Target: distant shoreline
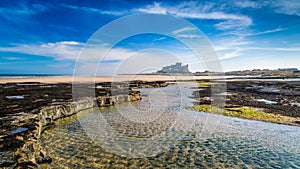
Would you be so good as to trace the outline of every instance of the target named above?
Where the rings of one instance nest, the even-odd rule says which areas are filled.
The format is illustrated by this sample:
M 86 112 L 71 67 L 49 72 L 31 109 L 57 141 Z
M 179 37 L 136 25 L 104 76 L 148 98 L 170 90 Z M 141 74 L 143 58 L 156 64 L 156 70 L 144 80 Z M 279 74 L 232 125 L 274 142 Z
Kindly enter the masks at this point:
M 11 77 L 46 77 L 61 76 L 72 76 L 72 74 L 0 74 L 0 78 Z
M 197 76 L 175 75 L 127 75 L 105 76 L 82 76 L 62 75 L 56 75 L 48 76 L 44 75 L 42 76 L 9 76 L 3 77 L 5 76 L 0 77 L 0 84 L 11 83 L 27 83 L 31 82 L 42 83 L 47 83 L 51 84 L 56 83 L 71 83 L 75 80 L 77 82 L 112 82 L 131 81 L 135 80 L 148 81 L 183 81 L 204 80 L 214 80 L 237 81 L 251 80 L 266 81 L 300 81 L 300 77 L 293 77 L 289 78 L 283 77 L 269 77 L 247 76 Z

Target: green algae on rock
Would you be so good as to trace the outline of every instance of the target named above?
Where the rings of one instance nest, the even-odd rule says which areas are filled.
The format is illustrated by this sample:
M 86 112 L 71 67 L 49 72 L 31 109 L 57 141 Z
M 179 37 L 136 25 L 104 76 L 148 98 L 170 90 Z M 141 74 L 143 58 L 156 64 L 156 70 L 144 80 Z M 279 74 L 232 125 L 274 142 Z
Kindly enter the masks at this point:
M 207 105 L 199 105 L 197 106 L 187 107 L 187 109 L 189 109 L 208 113 L 212 113 L 219 114 L 227 116 L 235 117 L 239 118 L 255 120 L 269 122 L 282 124 L 297 125 L 296 123 L 293 123 L 293 121 L 297 121 L 294 118 L 285 116 L 272 114 L 264 112 L 262 109 L 258 109 L 256 108 L 243 106 L 239 107 L 227 108 L 220 108 L 215 106 Z

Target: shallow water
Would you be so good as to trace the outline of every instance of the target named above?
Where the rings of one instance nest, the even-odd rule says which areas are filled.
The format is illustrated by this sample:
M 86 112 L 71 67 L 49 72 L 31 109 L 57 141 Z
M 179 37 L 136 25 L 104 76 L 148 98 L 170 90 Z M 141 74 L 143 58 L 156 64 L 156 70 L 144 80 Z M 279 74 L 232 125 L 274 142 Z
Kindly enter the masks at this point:
M 54 161 L 50 164 L 42 167 L 47 168 L 102 168 L 106 167 L 121 168 L 135 168 L 139 167 L 148 168 L 158 167 L 165 168 L 259 168 L 300 168 L 300 128 L 298 127 L 240 119 L 186 110 L 183 107 L 191 105 L 192 100 L 188 98 L 192 91 L 190 90 L 191 84 L 181 84 L 181 86 L 172 85 L 165 88 L 149 89 L 142 89 L 143 97 L 142 102 L 130 103 L 109 108 L 93 109 L 83 111 L 76 116 L 58 120 L 55 128 L 45 131 L 42 140 Z
M 263 102 L 267 104 L 277 104 L 278 102 L 273 101 L 265 99 L 258 99 L 255 101 L 262 102 Z

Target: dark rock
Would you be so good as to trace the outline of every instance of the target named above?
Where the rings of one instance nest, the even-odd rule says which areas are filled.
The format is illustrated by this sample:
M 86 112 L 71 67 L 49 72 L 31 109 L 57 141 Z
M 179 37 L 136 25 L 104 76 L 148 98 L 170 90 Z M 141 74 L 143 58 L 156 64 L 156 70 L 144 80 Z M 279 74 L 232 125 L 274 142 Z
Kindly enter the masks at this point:
M 287 82 L 269 81 L 231 81 L 226 83 L 227 87 L 227 91 L 233 94 L 226 96 L 225 108 L 229 108 L 239 106 L 247 106 L 251 107 L 262 108 L 268 113 L 273 113 L 282 115 L 287 116 L 296 117 L 300 117 L 300 106 L 293 106 L 293 103 L 300 103 L 300 97 L 300 92 L 299 88 L 300 82 L 298 81 Z M 202 88 L 202 90 L 195 90 L 192 97 L 199 101 L 194 103 L 195 105 L 204 104 L 211 104 L 213 100 L 207 99 L 212 97 L 211 87 L 210 86 L 206 88 Z M 270 100 L 277 104 L 267 104 L 263 102 L 259 102 L 259 98 L 260 99 Z
M 11 131 L 12 134 L 17 134 L 28 130 L 28 128 L 23 127 L 19 127 L 21 128 L 18 128 L 14 130 Z
M 124 83 L 120 83 L 116 88 L 110 83 L 97 83 L 95 89 L 96 98 L 84 98 L 84 95 L 75 102 L 72 102 L 72 88 L 71 84 L 62 83 L 58 84 L 26 83 L 16 84 L 18 83 L 0 84 L 1 99 L 0 106 L 0 120 L 1 124 L 0 133 L 0 150 L 1 154 L 0 167 L 7 166 L 12 166 L 17 165 L 22 168 L 28 168 L 28 166 L 33 166 L 37 167 L 39 163 L 48 163 L 52 161 L 40 143 L 39 137 L 43 130 L 50 128 L 53 126 L 55 120 L 72 115 L 81 110 L 98 106 L 112 106 L 116 104 L 133 101 L 137 101 L 141 99 L 141 92 L 132 90 L 129 86 L 132 84 L 136 83 L 136 87 L 140 88 L 145 87 L 160 87 L 165 86 L 168 84 L 162 81 L 154 82 L 146 82 L 139 81 L 135 82 L 126 82 L 127 87 L 124 87 Z M 21 98 L 13 99 L 11 97 L 4 97 L 6 96 L 25 96 Z M 81 87 L 87 87 L 86 83 L 78 86 Z M 10 152 L 12 156 L 8 155 Z

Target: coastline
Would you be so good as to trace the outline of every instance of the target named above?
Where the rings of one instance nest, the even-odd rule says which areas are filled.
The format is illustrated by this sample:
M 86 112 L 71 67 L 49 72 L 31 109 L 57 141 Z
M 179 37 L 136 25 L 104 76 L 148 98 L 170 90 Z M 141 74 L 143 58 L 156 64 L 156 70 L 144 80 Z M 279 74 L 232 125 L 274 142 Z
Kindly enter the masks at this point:
M 129 84 L 125 83 L 125 88 L 123 88 L 121 82 L 117 88 L 111 89 L 110 83 L 103 82 L 101 83 L 97 83 L 95 87 L 96 98 L 91 98 L 84 96 L 80 96 L 78 100 L 74 101 L 72 99 L 72 88 L 70 83 L 59 83 L 49 84 L 33 82 L 20 85 L 22 83 L 12 83 L 0 84 L 1 88 L 0 89 L 4 95 L 0 96 L 2 101 L 0 107 L 1 111 L 0 118 L 0 156 L 4 158 L 0 162 L 0 167 L 16 167 L 39 166 L 35 164 L 47 163 L 51 163 L 51 157 L 48 156 L 46 151 L 40 141 L 40 136 L 44 130 L 51 128 L 56 120 L 76 114 L 81 110 L 96 107 L 102 107 L 113 106 L 117 104 L 121 104 L 127 102 L 133 102 L 141 99 L 141 93 L 138 91 L 132 90 L 132 88 L 162 87 L 168 85 L 164 82 L 148 82 L 134 81 Z M 15 96 L 16 94 L 23 96 Z
M 182 76 L 178 75 L 174 76 L 164 75 L 117 75 L 115 76 L 73 76 L 55 76 L 33 77 L 22 77 L 14 78 L 10 77 L 8 78 L 6 77 L 0 78 L 0 84 L 11 83 L 20 83 L 35 82 L 51 84 L 58 83 L 71 83 L 75 81 L 82 82 L 94 82 L 98 83 L 103 82 L 112 82 L 133 81 L 137 80 L 146 81 L 174 81 L 179 80 L 177 81 L 192 80 L 211 79 L 211 77 L 209 76 Z M 219 77 L 214 77 L 217 78 L 225 78 L 221 76 Z
M 225 80 L 226 82 L 237 81 L 280 81 L 284 82 L 287 81 L 300 81 L 300 77 L 292 78 L 278 78 L 280 77 L 272 78 L 267 78 L 255 76 L 201 76 L 171 75 L 117 75 L 115 76 L 46 76 L 30 77 L 32 76 L 24 77 L 6 77 L 4 76 L 0 78 L 0 84 L 11 83 L 27 83 L 31 82 L 51 84 L 60 83 L 84 82 L 93 82 L 97 83 L 104 82 L 111 82 L 134 81 L 138 80 L 142 81 L 149 81 L 147 82 L 154 81 L 187 81 L 210 80 Z
M 26 151 L 31 153 L 30 158 L 35 157 L 34 153 L 43 154 L 44 158 L 38 157 L 41 162 L 50 162 L 46 152 L 43 152 L 43 148 L 35 138 L 39 136 L 43 129 L 38 123 L 42 121 L 46 127 L 50 127 L 56 119 L 63 118 L 73 114 L 78 111 L 67 112 L 75 107 L 71 104 L 72 100 L 72 86 L 73 76 L 54 76 L 52 77 L 38 77 L 16 78 L 0 78 L 1 91 L 3 94 L 2 99 L 7 101 L 1 104 L 2 113 L 0 118 L 1 124 L 0 146 L 1 150 L 6 148 L 9 151 L 13 150 L 13 153 L 8 154 L 10 162 L 4 165 L 16 164 L 14 155 L 17 150 L 20 158 L 21 154 L 31 146 L 36 147 L 33 151 Z M 263 96 L 267 99 L 280 96 L 285 94 L 289 94 L 286 99 L 290 99 L 296 96 L 287 89 L 280 95 L 273 93 L 268 90 L 261 92 L 259 86 L 266 86 L 282 84 L 297 85 L 300 80 L 296 79 L 289 79 L 285 80 L 279 79 L 229 79 L 224 80 L 224 77 L 194 76 L 173 76 L 151 75 L 121 75 L 114 77 L 109 76 L 93 77 L 81 76 L 75 78 L 75 82 L 88 83 L 88 84 L 95 83 L 95 87 L 96 93 L 100 94 L 101 98 L 105 97 L 109 94 L 111 86 L 111 82 L 115 82 L 130 81 L 133 88 L 163 87 L 168 83 L 199 82 L 199 89 L 195 89 L 194 95 L 198 102 L 195 106 L 199 105 L 204 105 L 210 103 L 208 98 L 210 95 L 210 88 L 214 83 L 223 82 L 228 82 L 229 90 L 230 94 L 224 94 L 229 98 L 233 100 L 226 105 L 230 109 L 240 106 L 247 106 L 251 107 L 251 101 L 253 101 L 253 93 L 258 92 L 257 95 Z M 297 122 L 295 125 L 294 120 L 299 121 L 298 109 L 293 106 L 297 114 L 290 114 L 286 121 L 268 121 L 263 119 L 247 118 L 247 119 L 299 126 Z M 271 114 L 284 114 L 284 111 L 280 113 L 276 112 L 281 105 L 270 105 L 261 103 L 256 105 L 268 108 L 264 113 Z M 31 161 L 27 159 L 24 165 L 31 163 L 37 163 L 37 161 Z M 290 91 L 298 92 L 298 88 L 292 87 Z M 109 102 L 108 106 L 112 106 L 112 100 L 116 98 L 111 98 Z M 101 100 L 102 104 L 106 102 L 107 98 Z M 235 96 L 243 96 L 244 100 L 240 98 Z M 285 110 L 287 105 L 283 105 Z M 4 158 L 6 155 L 0 154 Z M 2 131 L 7 130 L 6 134 Z M 199 96 L 196 92 L 200 92 Z M 39 116 L 43 113 L 43 117 Z M 91 106 L 84 106 L 86 108 Z

